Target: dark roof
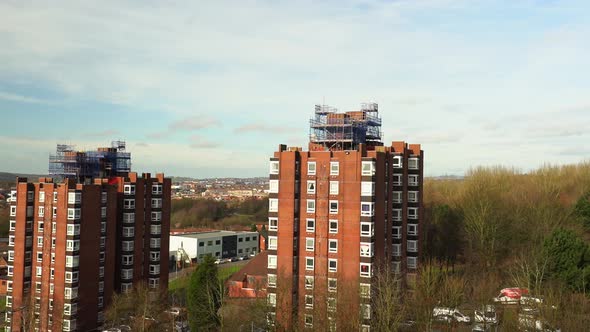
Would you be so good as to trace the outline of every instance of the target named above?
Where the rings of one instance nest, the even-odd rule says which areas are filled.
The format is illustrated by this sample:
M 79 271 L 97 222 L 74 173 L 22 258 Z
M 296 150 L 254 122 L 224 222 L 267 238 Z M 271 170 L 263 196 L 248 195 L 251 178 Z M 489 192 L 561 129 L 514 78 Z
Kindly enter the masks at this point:
M 244 275 L 251 276 L 262 276 L 266 277 L 267 275 L 268 255 L 268 251 L 262 251 L 248 262 L 243 268 L 233 274 L 229 279 L 229 281 L 240 281 L 244 280 Z

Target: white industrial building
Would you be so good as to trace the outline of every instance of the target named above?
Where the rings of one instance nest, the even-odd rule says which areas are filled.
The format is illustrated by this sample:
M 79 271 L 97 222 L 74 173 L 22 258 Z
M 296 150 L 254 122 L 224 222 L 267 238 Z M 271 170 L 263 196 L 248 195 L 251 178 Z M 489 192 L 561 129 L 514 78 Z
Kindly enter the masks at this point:
M 177 252 L 184 252 L 192 262 L 200 262 L 206 255 L 210 255 L 216 258 L 229 258 L 247 256 L 253 253 L 257 253 L 259 249 L 259 236 L 258 232 L 213 231 L 209 232 L 193 233 L 170 235 L 169 250 L 171 255 L 177 256 Z

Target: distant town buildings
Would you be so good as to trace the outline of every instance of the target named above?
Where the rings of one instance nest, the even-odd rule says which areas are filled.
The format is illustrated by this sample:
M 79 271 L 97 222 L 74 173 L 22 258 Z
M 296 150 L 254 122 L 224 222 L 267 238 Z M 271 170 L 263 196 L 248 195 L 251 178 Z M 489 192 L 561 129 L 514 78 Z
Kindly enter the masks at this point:
M 377 103 L 362 104 L 360 111 L 340 113 L 332 107 L 317 105 L 311 122 L 309 150 L 281 145 L 270 160 L 268 237 L 267 288 L 269 305 L 274 308 L 268 317 L 282 330 L 310 329 L 319 331 L 350 330 L 371 331 L 371 313 L 372 277 L 377 269 L 385 267 L 402 276 L 411 277 L 417 272 L 421 233 L 423 166 L 423 152 L 419 144 L 395 142 L 386 147 L 381 141 L 381 123 Z
M 50 158 L 50 173 L 60 179 L 40 178 L 38 182 L 30 182 L 25 178 L 19 178 L 10 196 L 10 219 L 7 282 L 6 313 L 7 331 L 86 331 L 102 327 L 106 307 L 115 292 L 128 292 L 138 283 L 145 283 L 152 290 L 168 289 L 168 238 L 170 223 L 170 194 L 171 181 L 162 174 L 151 177 L 150 173 L 138 174 L 130 171 L 130 154 L 124 151 L 124 142 L 115 142 L 111 148 L 100 148 L 95 151 L 79 152 L 70 147 L 58 146 L 58 153 Z

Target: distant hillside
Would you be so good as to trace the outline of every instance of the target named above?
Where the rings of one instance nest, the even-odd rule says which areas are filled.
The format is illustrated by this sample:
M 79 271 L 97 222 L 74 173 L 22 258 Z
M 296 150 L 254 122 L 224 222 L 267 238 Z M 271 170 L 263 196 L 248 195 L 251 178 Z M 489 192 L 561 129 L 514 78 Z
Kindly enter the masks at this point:
M 30 179 L 36 179 L 40 177 L 44 177 L 48 175 L 27 174 L 17 173 L 0 172 L 0 182 L 14 182 L 17 176 L 18 177 L 26 177 Z

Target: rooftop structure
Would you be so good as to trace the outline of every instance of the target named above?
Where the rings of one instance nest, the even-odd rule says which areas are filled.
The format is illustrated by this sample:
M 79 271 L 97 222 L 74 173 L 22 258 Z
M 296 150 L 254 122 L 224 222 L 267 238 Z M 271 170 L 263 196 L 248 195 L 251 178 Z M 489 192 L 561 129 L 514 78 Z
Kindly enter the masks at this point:
M 383 145 L 381 141 L 381 119 L 378 113 L 378 103 L 362 103 L 359 111 L 351 111 L 340 114 L 336 108 L 326 105 L 315 105 L 315 112 L 314 116 L 310 121 L 310 149 L 317 150 L 353 150 L 357 148 L 359 143 L 364 143 L 368 148 Z
M 67 178 L 76 179 L 82 181 L 89 179 L 105 177 L 124 176 L 131 171 L 131 153 L 126 152 L 126 145 L 125 141 L 111 141 L 111 147 L 100 147 L 95 150 L 89 151 L 77 151 L 74 145 L 57 144 L 56 153 L 49 156 L 49 174 L 61 178 Z

